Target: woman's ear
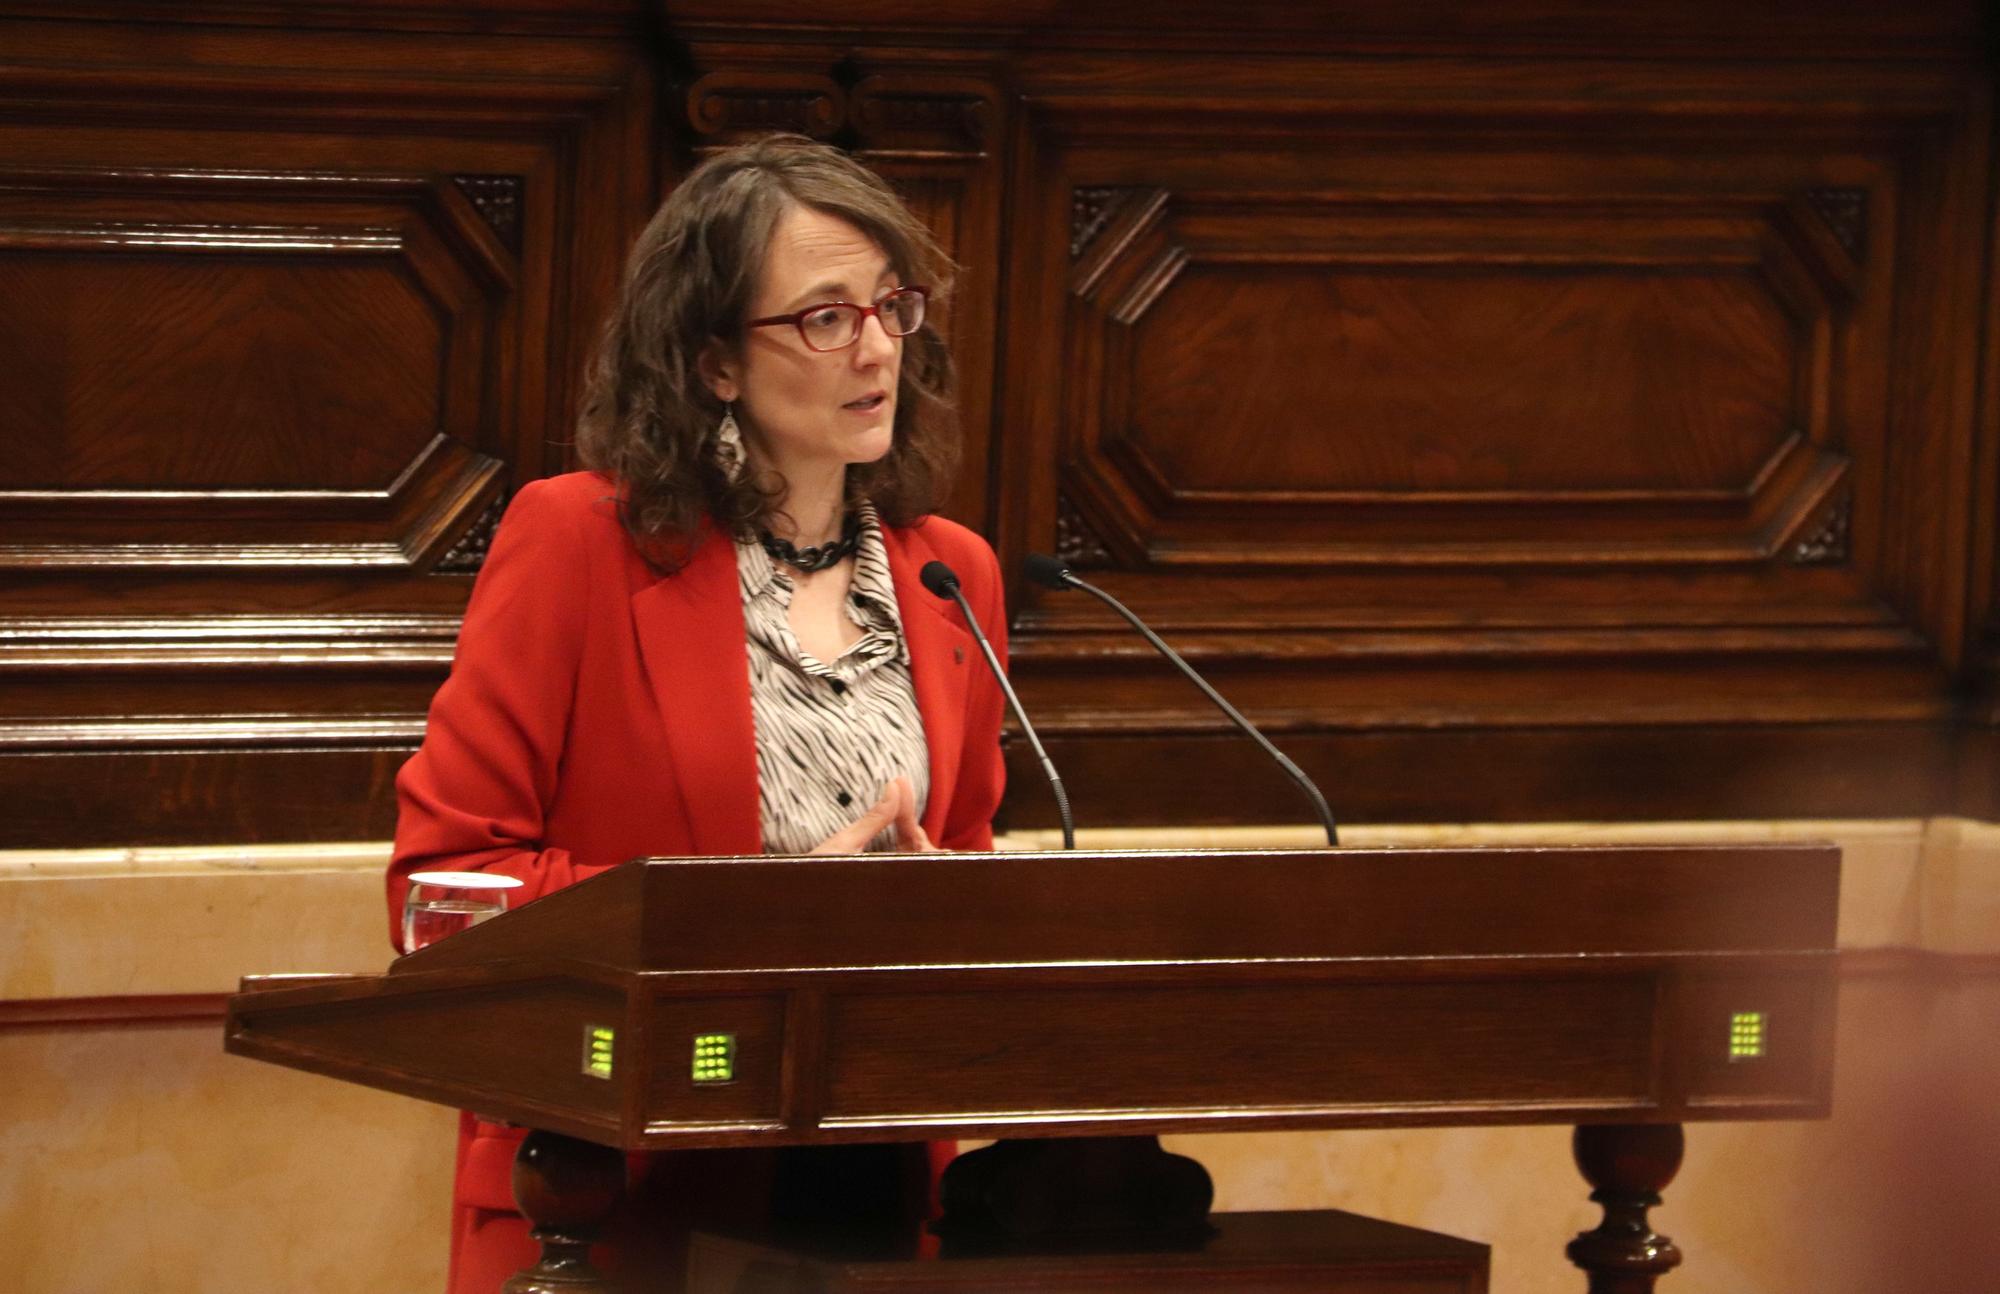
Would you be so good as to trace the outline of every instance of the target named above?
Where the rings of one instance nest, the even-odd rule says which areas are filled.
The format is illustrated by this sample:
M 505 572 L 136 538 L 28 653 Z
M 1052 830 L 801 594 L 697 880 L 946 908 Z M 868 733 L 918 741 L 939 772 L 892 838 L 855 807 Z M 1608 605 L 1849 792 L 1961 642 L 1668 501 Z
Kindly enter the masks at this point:
M 712 338 L 706 342 L 698 356 L 696 365 L 698 376 L 716 397 L 726 403 L 734 403 L 740 397 L 739 366 L 735 358 L 729 354 L 719 340 Z

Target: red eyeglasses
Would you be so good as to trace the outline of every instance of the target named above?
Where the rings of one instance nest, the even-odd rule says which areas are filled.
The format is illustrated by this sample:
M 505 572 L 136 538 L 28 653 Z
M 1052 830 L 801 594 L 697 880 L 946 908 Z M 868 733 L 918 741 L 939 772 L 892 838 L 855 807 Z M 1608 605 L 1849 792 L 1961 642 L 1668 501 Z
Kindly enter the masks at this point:
M 901 338 L 915 332 L 924 323 L 929 289 L 919 286 L 907 286 L 892 290 L 869 307 L 840 301 L 814 305 L 793 313 L 747 321 L 750 328 L 785 325 L 794 325 L 807 348 L 821 352 L 836 351 L 852 345 L 859 339 L 865 319 L 871 315 L 877 318 L 888 335 Z

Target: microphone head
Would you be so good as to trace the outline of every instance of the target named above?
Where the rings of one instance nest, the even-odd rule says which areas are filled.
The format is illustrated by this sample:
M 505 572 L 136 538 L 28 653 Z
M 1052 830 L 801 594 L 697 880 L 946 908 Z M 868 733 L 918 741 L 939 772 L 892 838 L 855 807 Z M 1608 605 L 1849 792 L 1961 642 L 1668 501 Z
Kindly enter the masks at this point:
M 959 580 L 949 566 L 941 561 L 933 560 L 920 569 L 920 581 L 927 590 L 940 598 L 950 598 L 960 587 Z
M 1052 589 L 1063 590 L 1072 586 L 1073 577 L 1064 563 L 1054 557 L 1043 554 L 1031 553 L 1026 556 L 1023 563 L 1024 574 L 1032 582 Z

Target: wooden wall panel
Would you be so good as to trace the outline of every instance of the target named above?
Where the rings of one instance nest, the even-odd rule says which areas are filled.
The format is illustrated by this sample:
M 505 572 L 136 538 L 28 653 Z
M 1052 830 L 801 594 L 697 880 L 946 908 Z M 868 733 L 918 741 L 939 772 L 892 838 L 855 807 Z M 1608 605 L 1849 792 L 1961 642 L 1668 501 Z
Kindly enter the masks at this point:
M 1831 66 L 1550 58 L 1527 80 L 1509 60 L 1275 58 L 1231 64 L 1163 53 L 1110 68 L 1108 55 L 1047 53 L 1022 68 L 1016 200 L 1031 207 L 1040 233 L 1016 270 L 1010 351 L 1012 550 L 1054 549 L 1165 631 L 1365 817 L 1411 813 L 1534 818 L 1574 810 L 1707 816 L 1763 787 L 1767 813 L 1855 811 L 1886 785 L 1878 760 L 1828 765 L 1814 749 L 1844 724 L 1875 723 L 1882 752 L 1956 723 L 1967 584 L 1950 554 L 1970 551 L 1972 407 L 1978 328 L 1958 313 L 1983 264 L 1973 177 L 1986 175 L 1986 80 L 1969 64 Z M 1093 734 L 1131 734 L 1157 759 L 1200 770 L 1224 759 L 1219 726 L 1090 600 L 1027 589 L 1016 618 L 1025 697 L 1078 765 L 1130 769 L 1094 748 Z M 1244 810 L 1238 759 L 1214 794 L 1109 773 L 1072 797 L 1101 818 L 1143 822 L 1167 802 L 1178 815 L 1226 821 Z M 1595 753 L 1529 803 L 1509 802 L 1492 764 L 1530 750 Z M 1714 758 L 1713 723 L 1733 724 L 1762 765 Z M 1400 769 L 1344 756 L 1376 745 L 1416 757 Z M 1659 753 L 1679 748 L 1688 767 L 1660 776 Z M 1428 749 L 1440 780 L 1417 778 Z
M 513 367 L 517 345 L 501 304 L 513 289 L 513 257 L 451 179 L 83 169 L 0 175 L 0 288 L 18 305 L 0 341 L 17 373 L 0 433 L 25 451 L 0 472 L 0 513 L 10 522 L 3 561 L 24 569 L 266 566 L 295 576 L 326 567 L 431 568 L 492 497 L 503 468 L 474 446 L 503 447 L 509 423 L 491 376 Z
M 651 68 L 632 21 L 560 39 L 479 35 L 479 15 L 427 17 L 428 31 L 284 30 L 189 6 L 170 24 L 139 7 L 105 6 L 98 23 L 0 16 L 0 369 L 0 442 L 0 778 L 20 793 L 0 846 L 158 840 L 337 838 L 381 834 L 389 820 L 386 776 L 419 735 L 487 536 L 510 489 L 562 466 L 580 362 L 631 235 L 652 204 Z
M 1965 671 L 1968 678 L 1966 722 L 1961 732 L 1956 786 L 1959 811 L 1988 820 L 2000 819 L 2000 394 L 2000 283 L 2000 200 L 1989 207 L 1981 307 L 1981 354 L 1975 413 L 1975 439 L 1968 477 L 1974 486 L 1970 502 L 1972 539 L 1968 560 L 1970 650 Z
M 844 146 L 900 188 L 960 267 L 943 319 L 958 365 L 966 470 L 948 511 L 992 536 L 1005 561 L 1053 549 L 1147 616 L 1365 820 L 1998 812 L 2000 364 L 1990 58 L 1974 4 L 1467 4 L 1041 4 L 872 0 L 817 16 L 768 0 L 510 0 L 189 6 L 103 0 L 0 5 L 0 775 L 26 804 L 0 845 L 380 835 L 391 819 L 387 778 L 418 737 L 487 534 L 520 482 L 567 468 L 577 381 L 633 234 L 673 179 L 714 147 L 784 129 Z M 1297 818 L 1290 795 L 1140 643 L 1089 601 L 1012 588 L 1016 674 L 1089 823 Z M 1048 797 L 1025 760 L 1007 812 L 1020 827 L 1049 820 Z
M 1510 200 L 1469 202 L 1450 212 L 1392 199 L 1353 210 L 1340 196 L 1298 192 L 1245 196 L 1230 172 L 1184 203 L 1162 190 L 1125 200 L 1138 208 L 1088 244 L 1071 280 L 1065 470 L 1057 488 L 1133 557 L 1161 565 L 1223 561 L 1296 564 L 1406 560 L 1415 549 L 1462 562 L 1751 561 L 1784 548 L 1842 487 L 1846 460 L 1830 422 L 1835 309 L 1845 309 L 1856 268 L 1828 233 L 1754 198 L 1737 211 L 1661 218 L 1648 204 L 1577 214 L 1595 195 L 1566 194 L 1540 207 Z M 1241 519 L 1253 509 L 1260 522 L 1247 541 Z

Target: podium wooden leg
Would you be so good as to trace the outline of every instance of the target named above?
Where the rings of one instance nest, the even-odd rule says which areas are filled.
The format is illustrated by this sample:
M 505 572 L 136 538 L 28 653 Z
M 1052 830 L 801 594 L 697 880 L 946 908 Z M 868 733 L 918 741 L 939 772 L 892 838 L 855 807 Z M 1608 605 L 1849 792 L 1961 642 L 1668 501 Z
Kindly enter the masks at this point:
M 1683 1256 L 1670 1239 L 1651 1230 L 1647 1210 L 1661 1203 L 1660 1191 L 1671 1182 L 1681 1163 L 1685 1142 L 1680 1124 L 1643 1125 L 1581 1125 L 1574 1130 L 1573 1157 L 1586 1180 L 1594 1187 L 1590 1199 L 1604 1207 L 1604 1217 L 1595 1229 L 1579 1234 L 1566 1248 L 1569 1259 L 1589 1275 L 1588 1294 L 1652 1294 L 1657 1279 L 1680 1264 Z
M 531 1235 L 543 1248 L 537 1264 L 507 1279 L 502 1294 L 613 1294 L 613 1286 L 590 1264 L 588 1253 L 619 1201 L 625 1172 L 625 1156 L 616 1150 L 545 1131 L 533 1131 L 525 1138 L 512 1169 L 512 1187 L 517 1203 L 532 1225 Z

